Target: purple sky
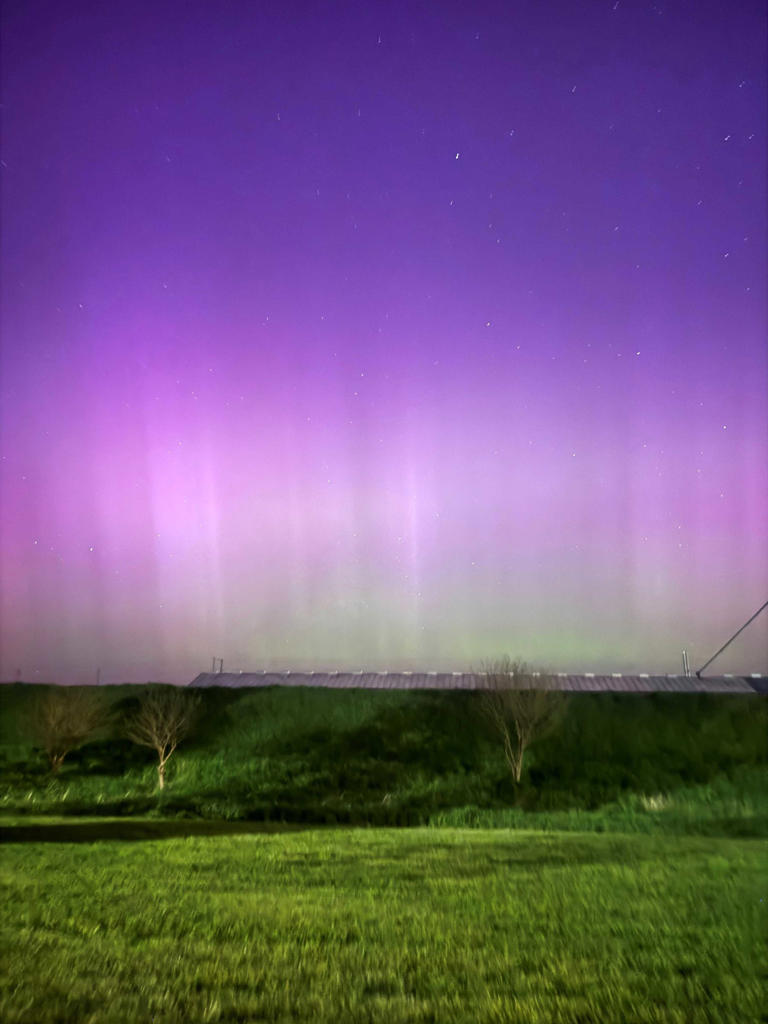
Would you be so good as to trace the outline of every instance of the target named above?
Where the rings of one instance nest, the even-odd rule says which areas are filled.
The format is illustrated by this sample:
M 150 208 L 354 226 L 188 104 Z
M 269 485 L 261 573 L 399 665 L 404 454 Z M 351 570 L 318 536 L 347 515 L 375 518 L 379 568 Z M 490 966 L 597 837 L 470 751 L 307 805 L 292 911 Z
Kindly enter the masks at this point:
M 1 677 L 92 682 L 156 679 L 185 683 L 220 654 L 227 669 L 466 669 L 503 652 L 561 671 L 678 671 L 683 646 L 696 668 L 768 597 L 768 356 L 766 350 L 766 15 L 763 1 L 450 3 L 135 2 L 4 0 L 2 58 Z M 768 670 L 768 614 L 762 615 L 710 671 Z

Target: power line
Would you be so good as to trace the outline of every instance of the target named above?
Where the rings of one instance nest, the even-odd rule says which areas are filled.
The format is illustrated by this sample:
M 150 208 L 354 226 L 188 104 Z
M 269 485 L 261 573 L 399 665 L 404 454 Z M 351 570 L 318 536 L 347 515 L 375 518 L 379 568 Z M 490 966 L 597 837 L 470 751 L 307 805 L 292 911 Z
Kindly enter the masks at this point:
M 768 605 L 768 599 L 733 635 L 705 664 L 695 672 L 696 677 L 700 678 L 702 673 L 731 643 Z

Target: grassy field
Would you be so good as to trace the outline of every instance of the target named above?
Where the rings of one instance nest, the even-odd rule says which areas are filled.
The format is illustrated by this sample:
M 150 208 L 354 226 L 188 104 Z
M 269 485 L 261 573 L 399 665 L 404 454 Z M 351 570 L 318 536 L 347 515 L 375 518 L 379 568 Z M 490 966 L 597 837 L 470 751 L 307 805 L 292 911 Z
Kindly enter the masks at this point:
M 472 694 L 301 690 L 206 691 L 200 725 L 172 759 L 166 791 L 158 794 L 151 752 L 130 743 L 115 725 L 69 756 L 59 776 L 52 777 L 29 728 L 30 713 L 43 688 L 11 686 L 0 690 L 0 827 L 3 898 L 0 979 L 0 1019 L 6 1024 L 178 1022 L 314 1022 L 590 1024 L 749 1024 L 768 1021 L 764 942 L 768 920 L 768 702 L 759 697 L 582 695 L 572 699 L 559 730 L 530 749 L 521 786 L 513 786 L 499 743 L 478 720 Z M 130 708 L 141 687 L 119 687 L 104 692 L 116 713 Z M 349 828 L 349 824 L 430 826 Z
M 313 829 L 242 834 L 154 839 L 169 823 L 137 823 L 137 841 L 5 844 L 2 860 L 3 901 L 0 1018 L 7 1024 L 284 1021 L 343 1024 L 435 1022 L 550 1024 L 757 1024 L 767 1003 L 764 945 L 768 918 L 764 844 L 760 840 L 423 829 Z

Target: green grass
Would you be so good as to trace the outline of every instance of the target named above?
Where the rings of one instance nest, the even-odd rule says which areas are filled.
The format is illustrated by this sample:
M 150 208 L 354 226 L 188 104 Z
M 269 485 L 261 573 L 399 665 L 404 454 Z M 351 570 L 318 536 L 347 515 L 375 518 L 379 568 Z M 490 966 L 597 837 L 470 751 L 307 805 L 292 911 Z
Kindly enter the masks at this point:
M 727 776 L 720 775 L 707 784 L 675 788 L 671 792 L 645 793 L 629 792 L 618 801 L 610 802 L 595 810 L 574 809 L 538 812 L 512 807 L 505 808 L 459 807 L 435 813 L 429 819 L 429 825 L 444 827 L 523 829 L 605 832 L 768 838 L 768 768 L 743 766 Z
M 768 999 L 766 962 L 768 795 L 768 702 L 758 697 L 582 695 L 572 699 L 560 730 L 531 748 L 520 787 L 513 786 L 498 743 L 477 720 L 472 694 L 298 690 L 206 691 L 201 725 L 171 761 L 168 788 L 158 795 L 151 752 L 131 744 L 115 728 L 70 755 L 59 778 L 52 778 L 27 726 L 40 687 L 0 689 L 0 869 L 4 902 L 0 940 L 0 1021 L 16 1024 L 309 1021 L 314 1022 L 594 1024 L 756 1024 Z M 116 711 L 129 709 L 140 687 L 105 690 Z M 344 824 L 431 826 L 409 829 L 335 827 Z
M 566 1024 L 757 1024 L 767 1003 L 764 943 L 768 919 L 764 842 L 749 839 L 418 829 L 338 829 L 129 842 L 8 844 L 0 861 L 3 895 L 0 1018 L 7 1024 L 284 1021 L 343 1024 L 452 1024 Z

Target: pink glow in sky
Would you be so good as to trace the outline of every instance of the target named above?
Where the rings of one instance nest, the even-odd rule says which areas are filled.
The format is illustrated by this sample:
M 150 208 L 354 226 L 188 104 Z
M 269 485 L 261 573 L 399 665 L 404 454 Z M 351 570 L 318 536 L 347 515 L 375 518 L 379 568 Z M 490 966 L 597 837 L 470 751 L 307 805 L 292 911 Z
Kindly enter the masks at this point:
M 768 597 L 768 373 L 766 297 L 766 11 L 759 2 L 380 4 L 137 2 L 129 5 L 6 0 L 2 28 L 2 334 L 0 678 L 78 682 L 159 679 L 184 683 L 221 655 L 227 669 L 465 669 L 505 651 L 561 671 L 677 671 L 683 646 L 696 668 Z M 738 673 L 768 669 L 768 614 L 763 614 L 711 670 Z

